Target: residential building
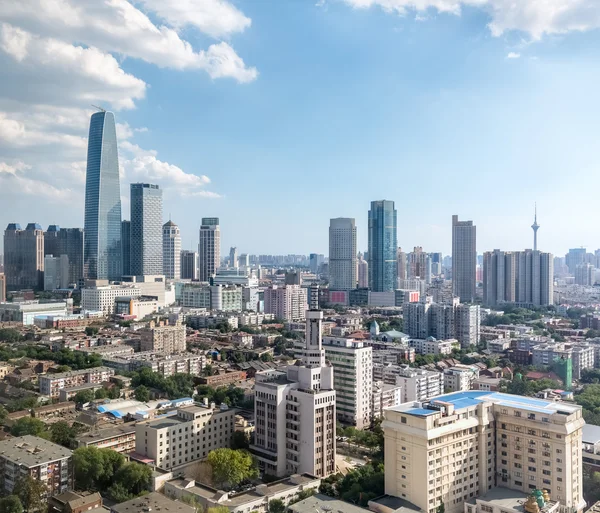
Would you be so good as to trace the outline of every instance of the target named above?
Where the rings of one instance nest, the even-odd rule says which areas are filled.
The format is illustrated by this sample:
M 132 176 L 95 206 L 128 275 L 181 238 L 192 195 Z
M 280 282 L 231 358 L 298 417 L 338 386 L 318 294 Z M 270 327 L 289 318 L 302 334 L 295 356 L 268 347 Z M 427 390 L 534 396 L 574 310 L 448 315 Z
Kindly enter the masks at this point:
M 140 351 L 150 351 L 167 355 L 178 353 L 182 353 L 186 351 L 186 327 L 180 324 L 172 325 L 165 325 L 161 322 L 157 327 L 152 321 L 150 327 L 139 330 L 137 333 L 141 335 L 140 342 Z
M 398 281 L 397 256 L 397 212 L 392 201 L 381 200 L 371 202 L 371 209 L 369 210 L 368 235 L 369 288 L 376 292 L 384 292 L 396 289 Z
M 145 495 L 111 506 L 110 513 L 141 513 L 155 511 L 159 511 L 183 513 L 196 513 L 197 509 L 194 507 L 179 501 L 175 501 L 158 492 L 152 492 Z
M 181 279 L 192 280 L 197 280 L 198 278 L 199 260 L 198 253 L 194 251 L 186 250 L 181 250 L 181 263 L 180 267 L 181 271 Z
M 162 229 L 163 239 L 163 272 L 166 278 L 177 280 L 181 278 L 181 239 L 179 227 L 169 220 L 168 222 L 164 224 Z
M 202 218 L 202 222 L 199 234 L 199 280 L 206 283 L 211 277 L 215 275 L 217 270 L 220 265 L 220 230 L 218 218 Z
M 329 235 L 329 289 L 334 291 L 341 290 L 350 290 L 356 288 L 358 278 L 357 275 L 357 258 L 356 227 L 354 218 L 338 218 L 330 220 Z
M 54 399 L 59 397 L 61 388 L 70 388 L 81 385 L 93 383 L 98 384 L 109 381 L 109 378 L 115 374 L 113 369 L 106 367 L 96 367 L 94 368 L 50 374 L 40 375 L 38 379 L 40 393 Z
M 570 274 L 574 275 L 576 270 L 576 266 L 586 262 L 586 255 L 587 251 L 586 248 L 573 248 L 568 251 L 565 257 L 565 263 L 568 268 Z
M 128 423 L 120 425 L 114 426 L 78 435 L 75 439 L 76 447 L 95 447 L 114 450 L 115 452 L 127 454 L 135 450 L 136 429 L 134 423 Z
M 402 402 L 402 387 L 400 386 L 390 384 L 386 384 L 382 381 L 374 381 L 372 388 L 372 397 L 371 410 L 373 419 L 377 419 L 383 417 L 385 409 L 400 405 Z
M 297 285 L 287 285 L 283 286 L 274 285 L 264 290 L 264 309 L 265 313 L 274 314 L 276 318 L 283 319 L 290 321 L 300 321 L 304 319 L 307 303 L 307 290 Z
M 408 260 L 406 252 L 405 253 L 400 246 L 397 250 L 397 256 L 398 280 L 403 280 L 407 279 L 408 275 Z
M 403 304 L 404 328 L 411 338 L 422 339 L 429 337 L 429 318 L 430 316 L 429 311 L 432 305 L 431 301 L 426 300 L 424 301 Z
M 308 473 L 317 477 L 326 477 L 336 471 L 335 457 L 336 449 L 336 392 L 334 386 L 334 370 L 330 363 L 326 363 L 322 340 L 322 328 L 323 312 L 318 309 L 318 287 L 312 287 L 309 309 L 306 313 L 306 327 L 305 344 L 301 359 L 295 365 L 287 367 L 287 372 L 271 371 L 257 372 L 255 378 L 255 440 L 250 449 L 258 460 L 260 468 L 267 474 L 280 477 L 288 474 Z
M 9 223 L 4 234 L 4 272 L 6 280 L 6 286 L 8 290 L 34 289 L 38 290 L 43 289 L 44 283 L 43 279 L 44 265 L 44 233 L 40 225 L 36 223 L 29 223 L 24 231 L 18 223 Z
M 44 258 L 44 291 L 51 291 L 57 289 L 66 289 L 69 285 L 69 262 L 67 254 L 64 254 L 60 256 L 46 255 Z
M 112 315 L 115 311 L 115 302 L 116 298 L 128 297 L 128 298 L 141 296 L 142 292 L 138 287 L 126 285 L 102 285 L 83 288 L 81 291 L 81 306 L 82 310 L 96 312 L 100 311 L 105 315 Z
M 364 259 L 362 253 L 359 253 L 357 264 L 357 272 L 358 288 L 368 288 L 369 284 L 368 266 L 368 262 Z
M 72 451 L 64 447 L 37 436 L 26 435 L 19 437 L 11 438 L 0 441 L 0 488 L 4 495 L 10 495 L 20 477 L 27 475 L 44 484 L 47 490 L 47 497 L 52 496 L 72 490 L 74 485 L 74 474 L 72 458 Z
M 438 396 L 424 404 L 404 404 L 387 410 L 384 426 L 385 446 L 385 493 L 408 500 L 426 513 L 436 513 L 441 506 L 448 513 L 459 513 L 465 510 L 465 503 L 500 488 L 528 494 L 533 490 L 546 489 L 552 498 L 561 504 L 560 512 L 581 512 L 585 506 L 582 487 L 583 472 L 581 459 L 583 418 L 581 407 L 577 405 L 485 391 L 470 391 Z
M 122 274 L 124 276 L 128 276 L 132 275 L 131 270 L 131 221 L 127 220 L 123 220 L 121 223 L 121 232 Z
M 474 382 L 479 376 L 479 367 L 472 365 L 462 365 L 460 364 L 443 370 L 444 380 L 444 392 L 452 392 L 467 391 L 471 389 Z
M 402 386 L 403 403 L 411 401 L 423 401 L 442 394 L 444 382 L 443 374 L 439 372 L 422 369 L 415 369 L 404 365 L 399 367 L 396 373 L 396 385 Z
M 496 249 L 494 251 L 484 253 L 483 258 L 483 303 L 488 306 L 495 306 L 506 302 L 511 303 L 516 301 L 516 261 L 514 252 L 506 252 Z
M 516 302 L 522 305 L 545 306 L 554 304 L 554 294 L 553 281 L 554 277 L 553 264 L 553 254 L 527 249 L 523 251 L 516 252 Z
M 575 268 L 574 279 L 575 277 L 575 284 L 585 286 L 591 286 L 595 284 L 596 278 L 596 269 L 593 264 L 587 263 L 578 264 Z
M 372 398 L 373 374 L 373 366 L 372 347 L 366 345 L 361 341 L 345 338 L 325 336 L 322 341 L 326 360 L 330 362 L 334 370 L 334 387 L 336 391 L 336 407 L 337 419 L 342 423 L 352 425 L 359 429 L 367 429 L 370 425 L 372 418 L 371 404 Z
M 175 416 L 166 417 L 136 424 L 136 446 L 134 459 L 141 457 L 151 459 L 158 468 L 165 469 L 171 469 L 179 467 L 188 463 L 206 458 L 210 451 L 221 448 L 230 447 L 232 435 L 235 429 L 235 418 L 236 410 L 227 408 L 217 409 L 213 407 L 197 406 L 189 406 L 178 409 Z
M 119 176 L 118 153 L 114 113 L 103 111 L 92 114 L 89 131 L 86 178 L 84 234 L 84 275 L 87 279 L 98 280 L 119 280 L 122 274 L 121 233 L 121 201 Z
M 102 508 L 102 497 L 99 492 L 82 492 L 81 494 L 70 491 L 68 491 L 49 498 L 48 503 L 48 513 L 84 513 L 91 510 Z
M 472 221 L 459 221 L 457 215 L 452 215 L 452 274 L 453 292 L 454 296 L 458 296 L 462 302 L 473 302 L 476 294 L 476 270 L 477 264 L 476 241 L 476 227 Z
M 424 355 L 429 354 L 440 355 L 450 355 L 454 349 L 460 349 L 460 344 L 458 340 L 454 339 L 438 340 L 433 337 L 429 337 L 425 339 L 411 339 L 409 342 L 410 347 L 414 348 L 416 353 Z
M 422 247 L 414 247 L 413 251 L 407 255 L 407 267 L 408 279 L 417 279 L 424 280 L 426 284 L 430 284 L 432 276 L 431 267 L 431 260 L 428 253 L 424 252 Z
M 455 308 L 455 330 L 454 337 L 459 341 L 462 348 L 466 348 L 478 345 L 480 340 L 480 323 L 481 319 L 480 306 L 478 305 L 458 304 Z
M 131 183 L 131 198 L 130 202 L 131 214 L 130 245 L 130 266 L 131 276 L 163 275 L 163 248 L 162 211 L 162 191 L 158 185 L 143 183 Z

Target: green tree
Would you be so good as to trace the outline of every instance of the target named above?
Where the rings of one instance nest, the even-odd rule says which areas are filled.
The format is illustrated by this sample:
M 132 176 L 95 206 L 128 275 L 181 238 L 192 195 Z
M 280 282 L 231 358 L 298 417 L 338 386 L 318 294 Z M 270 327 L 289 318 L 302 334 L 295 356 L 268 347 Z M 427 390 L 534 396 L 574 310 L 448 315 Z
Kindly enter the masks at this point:
M 268 513 L 285 513 L 286 509 L 286 507 L 283 502 L 279 499 L 274 499 L 268 502 Z
M 128 462 L 118 469 L 114 478 L 114 482 L 122 484 L 132 496 L 137 496 L 149 489 L 152 477 L 152 469 L 147 465 L 141 464 L 134 462 Z
M 206 513 L 228 513 L 230 512 L 229 508 L 228 508 L 224 506 L 217 506 L 215 507 L 209 507 L 206 511 Z
M 75 434 L 74 430 L 70 427 L 66 421 L 59 421 L 50 426 L 51 440 L 55 443 L 61 445 L 68 448 L 72 447 L 73 439 L 74 441 Z
M 267 353 L 263 353 L 260 357 L 260 360 L 264 362 L 271 362 L 273 361 L 273 357 L 271 354 Z
M 258 476 L 258 471 L 256 463 L 250 453 L 244 450 L 235 450 L 227 448 L 222 448 L 211 451 L 209 454 L 207 460 L 212 470 L 212 477 L 214 482 L 219 486 L 223 486 L 234 487 L 243 481 L 254 478 Z
M 583 476 L 583 490 L 584 498 L 588 504 L 592 504 L 600 500 L 600 472 L 595 472 L 588 469 L 584 467 Z
M 100 449 L 96 447 L 82 447 L 77 449 L 73 453 L 73 462 L 76 488 L 86 490 L 94 491 L 107 489 L 113 484 L 113 480 L 116 473 L 125 463 L 125 456 L 110 449 Z
M 23 513 L 23 506 L 18 496 L 14 495 L 8 495 L 7 497 L 0 499 L 0 513 Z
M 98 327 L 88 326 L 85 328 L 85 333 L 87 336 L 91 336 L 96 335 L 99 331 Z
M 96 390 L 94 395 L 95 399 L 103 399 L 108 397 L 108 392 L 106 389 L 102 388 L 101 388 L 97 390 Z
M 39 512 L 46 509 L 46 501 L 47 487 L 42 482 L 35 479 L 29 475 L 27 475 L 20 478 L 15 484 L 12 493 L 18 497 L 23 507 L 28 513 Z
M 79 404 L 84 404 L 93 401 L 95 398 L 95 393 L 90 389 L 86 390 L 84 390 L 77 392 L 73 398 L 73 401 Z
M 20 436 L 29 435 L 39 436 L 45 433 L 46 429 L 45 423 L 38 419 L 30 417 L 24 417 L 17 420 L 11 429 L 11 434 L 16 437 Z
M 150 399 L 150 394 L 149 390 L 145 385 L 141 385 L 136 388 L 134 393 L 136 400 L 140 401 L 141 402 L 148 402 Z
M 445 513 L 445 506 L 442 500 L 442 498 L 441 496 L 438 500 L 440 501 L 440 503 L 436 509 L 436 513 Z
M 19 331 L 13 328 L 0 328 L 0 341 L 3 342 L 12 343 L 21 341 L 23 338 Z
M 250 443 L 249 437 L 245 432 L 241 431 L 234 431 L 232 437 L 231 448 L 235 450 L 238 449 L 245 449 L 245 450 L 249 449 L 249 441 Z

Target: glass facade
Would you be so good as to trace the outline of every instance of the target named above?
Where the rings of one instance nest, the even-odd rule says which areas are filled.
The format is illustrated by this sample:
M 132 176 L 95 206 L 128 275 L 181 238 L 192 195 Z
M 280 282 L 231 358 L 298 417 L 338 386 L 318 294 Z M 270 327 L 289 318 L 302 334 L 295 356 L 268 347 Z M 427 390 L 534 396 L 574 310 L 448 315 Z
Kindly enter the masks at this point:
M 131 212 L 130 241 L 130 274 L 136 276 L 149 275 L 163 275 L 162 218 L 162 191 L 158 185 L 136 183 L 131 185 L 131 198 L 130 202 Z
M 131 248 L 130 241 L 130 237 L 131 223 L 127 220 L 123 220 L 121 225 L 122 227 L 121 235 L 122 243 L 122 272 L 123 276 L 131 276 L 130 257 Z
M 117 143 L 114 113 L 102 111 L 93 114 L 91 118 L 88 143 L 84 229 L 85 233 L 84 244 L 84 272 L 87 279 L 119 280 L 122 272 L 121 253 L 121 205 Z
M 397 212 L 392 201 L 372 201 L 369 213 L 368 229 L 369 287 L 372 291 L 379 292 L 391 291 L 397 289 Z

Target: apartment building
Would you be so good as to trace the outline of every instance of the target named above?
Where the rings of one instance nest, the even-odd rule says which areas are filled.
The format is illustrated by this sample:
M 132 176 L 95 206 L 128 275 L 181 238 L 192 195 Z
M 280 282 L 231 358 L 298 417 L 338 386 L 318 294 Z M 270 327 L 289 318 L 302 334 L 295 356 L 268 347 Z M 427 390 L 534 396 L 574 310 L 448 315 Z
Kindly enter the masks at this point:
M 53 398 L 59 398 L 61 390 L 65 388 L 71 388 L 86 384 L 100 384 L 109 380 L 109 378 L 115 374 L 114 370 L 108 367 L 95 367 L 95 368 L 79 370 L 53 374 L 39 375 L 39 386 L 41 394 Z
M 402 402 L 402 386 L 386 384 L 382 381 L 377 381 L 373 383 L 372 390 L 372 399 L 371 406 L 372 418 L 375 419 L 383 417 L 384 409 L 400 405 Z
M 465 502 L 484 496 L 497 487 L 527 494 L 536 489 L 545 489 L 555 501 L 560 502 L 560 513 L 581 512 L 585 506 L 582 487 L 582 428 L 584 424 L 581 406 L 494 392 L 470 391 L 449 394 L 434 398 L 428 402 L 405 404 L 386 410 L 386 420 L 383 425 L 385 440 L 385 493 L 410 501 L 426 513 L 435 513 L 442 504 L 446 513 L 458 513 L 464 510 Z
M 190 406 L 178 409 L 176 416 L 166 417 L 136 424 L 136 434 L 135 457 L 142 457 L 152 459 L 157 467 L 164 469 L 172 469 L 193 461 L 200 460 L 206 457 L 210 451 L 230 446 L 233 433 L 235 429 L 235 418 L 236 410 L 226 408 L 216 409 L 212 407 Z
M 87 433 L 80 435 L 76 438 L 77 447 L 94 447 L 111 449 L 117 452 L 127 454 L 135 450 L 136 431 L 135 424 L 131 423 L 127 423 L 122 425 L 111 427 L 93 432 Z
M 72 451 L 42 438 L 30 435 L 0 441 L 0 489 L 5 496 L 11 493 L 17 481 L 23 476 L 28 475 L 44 484 L 47 488 L 47 495 L 51 496 L 72 490 L 74 478 L 73 474 Z
M 479 367 L 472 365 L 459 365 L 461 364 L 443 370 L 444 382 L 444 392 L 452 392 L 467 391 L 471 389 L 474 382 L 479 376 Z
M 115 299 L 122 297 L 138 297 L 142 295 L 141 289 L 137 287 L 124 285 L 104 285 L 102 286 L 86 287 L 81 290 L 81 309 L 85 311 L 100 311 L 107 316 L 115 313 Z
M 290 321 L 299 321 L 305 319 L 305 313 L 307 305 L 307 290 L 297 285 L 289 285 L 281 286 L 274 285 L 264 290 L 264 312 L 274 314 L 276 318 L 283 319 Z
M 371 407 L 373 379 L 373 370 L 372 347 L 366 346 L 363 342 L 345 338 L 333 337 L 323 337 L 323 345 L 326 360 L 330 362 L 334 369 L 334 387 L 336 391 L 336 405 L 337 419 L 344 424 L 349 424 L 361 429 L 369 427 L 372 417 Z
M 167 355 L 186 352 L 186 327 L 178 323 L 175 325 L 171 326 L 162 322 L 157 326 L 152 321 L 149 327 L 138 331 L 141 336 L 140 343 L 140 350 L 144 352 L 150 351 Z
M 433 337 L 429 337 L 425 339 L 411 339 L 409 342 L 410 347 L 414 347 L 416 354 L 435 354 L 450 355 L 454 349 L 460 349 L 460 342 L 456 339 L 439 340 Z
M 443 393 L 444 381 L 442 373 L 428 370 L 411 368 L 407 366 L 400 366 L 396 373 L 396 377 L 395 384 L 402 387 L 403 402 L 414 401 L 423 401 Z
M 199 376 L 206 365 L 206 359 L 205 355 L 188 353 L 177 355 L 164 355 L 151 352 L 144 353 L 135 353 L 131 355 L 126 355 L 103 357 L 102 361 L 104 365 L 118 371 L 123 371 L 127 372 L 137 370 L 143 367 L 148 367 L 154 372 L 158 373 L 165 377 L 180 373 L 190 374 L 194 376 Z

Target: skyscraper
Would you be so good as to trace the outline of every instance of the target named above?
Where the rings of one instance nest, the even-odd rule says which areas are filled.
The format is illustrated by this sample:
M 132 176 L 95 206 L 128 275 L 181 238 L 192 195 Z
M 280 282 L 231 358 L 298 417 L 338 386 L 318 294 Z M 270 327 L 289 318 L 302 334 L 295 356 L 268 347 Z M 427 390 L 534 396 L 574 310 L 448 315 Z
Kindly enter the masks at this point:
M 216 274 L 216 272 L 220 265 L 220 235 L 219 218 L 202 218 L 202 222 L 199 233 L 199 281 L 209 281 L 210 277 Z
M 4 238 L 4 265 L 6 280 L 6 286 L 9 290 L 32 289 L 43 289 L 44 256 L 44 233 L 40 225 L 36 223 L 29 223 L 23 231 L 18 223 L 10 223 L 5 231 Z
M 63 276 L 63 283 L 77 286 L 83 277 L 83 266 L 84 236 L 82 228 L 61 228 L 56 225 L 50 225 L 44 235 L 44 255 L 58 257 L 66 255 L 68 259 L 68 273 Z
M 457 215 L 452 215 L 452 272 L 453 294 L 459 297 L 462 302 L 470 302 L 474 301 L 476 293 L 476 269 L 477 265 L 476 242 L 476 226 L 474 226 L 472 221 L 459 221 Z
M 198 280 L 199 257 L 197 251 L 183 250 L 181 252 L 181 279 Z
M 181 278 L 181 239 L 179 227 L 169 220 L 168 222 L 163 225 L 163 272 L 166 278 L 176 280 Z
M 403 280 L 407 279 L 407 254 L 403 251 L 401 247 L 398 247 L 397 254 L 398 280 Z
M 311 253 L 309 256 L 309 264 L 310 272 L 314 274 L 318 274 L 320 272 L 324 262 L 324 254 L 319 254 Z
M 357 249 L 355 220 L 352 218 L 338 218 L 330 220 L 329 235 L 329 286 L 330 290 L 349 290 L 355 288 L 357 283 Z
M 49 225 L 47 231 L 44 232 L 44 256 L 51 255 L 55 256 L 59 256 L 59 239 L 60 227 L 57 225 Z
M 414 247 L 412 252 L 407 255 L 408 259 L 408 279 L 413 279 L 418 278 L 425 281 L 426 285 L 431 283 L 431 260 L 429 254 L 423 251 L 422 247 Z
M 397 212 L 392 201 L 381 200 L 371 202 L 371 208 L 369 212 L 368 232 L 369 286 L 372 291 L 379 292 L 391 291 L 397 289 Z
M 358 276 L 358 284 L 359 288 L 367 288 L 369 285 L 369 265 L 365 259 L 363 258 L 362 253 L 358 253 L 358 261 L 356 264 Z
M 131 263 L 130 259 L 131 255 L 131 222 L 128 220 L 123 220 L 121 224 L 121 232 L 122 254 L 122 276 L 131 276 Z
M 568 267 L 570 273 L 574 275 L 576 267 L 581 263 L 585 263 L 586 253 L 586 248 L 570 248 L 565 258 L 565 262 Z
M 103 279 L 116 280 L 121 278 L 121 207 L 118 156 L 115 122 L 113 112 L 102 111 L 92 114 L 89 132 L 86 179 L 84 237 L 84 274 L 89 279 Z
M 238 268 L 239 266 L 238 256 L 237 247 L 232 247 L 230 248 L 229 259 L 229 267 L 234 268 Z
M 162 232 L 162 191 L 157 184 L 133 183 L 131 187 L 131 199 L 130 203 L 131 209 L 130 254 L 130 274 L 136 276 L 151 275 L 163 275 Z
M 4 273 L 0 273 L 0 302 L 5 302 L 6 300 L 6 277 Z

